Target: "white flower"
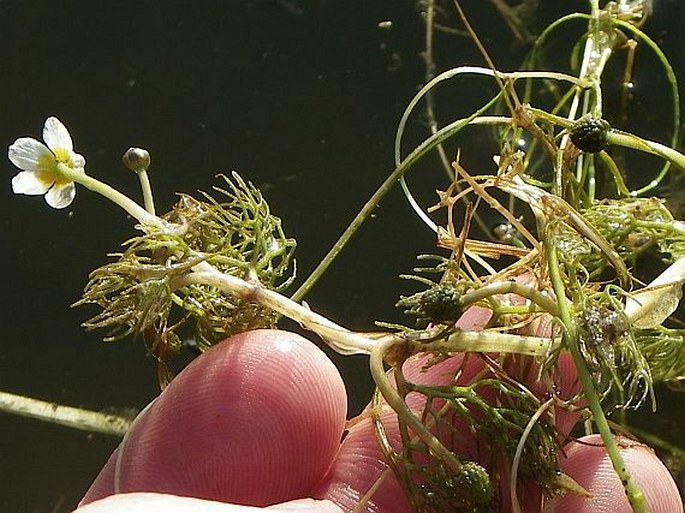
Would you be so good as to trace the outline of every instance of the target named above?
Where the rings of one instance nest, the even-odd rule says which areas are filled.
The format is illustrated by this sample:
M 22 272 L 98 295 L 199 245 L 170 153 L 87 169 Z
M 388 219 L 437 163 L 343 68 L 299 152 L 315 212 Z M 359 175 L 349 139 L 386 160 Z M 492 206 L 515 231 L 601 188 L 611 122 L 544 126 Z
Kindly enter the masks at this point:
M 73 145 L 71 137 L 65 126 L 55 117 L 49 117 L 45 123 L 43 131 L 43 138 L 47 146 L 38 140 L 28 137 L 19 138 L 9 147 L 8 154 L 10 161 L 22 171 L 12 178 L 12 189 L 16 194 L 37 195 L 45 195 L 46 202 L 53 208 L 60 209 L 69 206 L 74 199 L 76 191 L 74 182 L 63 176 L 58 169 L 58 164 L 63 164 L 76 171 L 84 172 L 85 162 L 84 157 L 73 151 Z

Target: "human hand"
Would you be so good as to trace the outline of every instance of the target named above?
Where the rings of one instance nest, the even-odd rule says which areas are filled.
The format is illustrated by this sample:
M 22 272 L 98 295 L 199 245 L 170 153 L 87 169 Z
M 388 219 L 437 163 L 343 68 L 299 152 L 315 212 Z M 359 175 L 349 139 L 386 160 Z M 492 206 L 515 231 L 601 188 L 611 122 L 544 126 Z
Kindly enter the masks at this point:
M 369 416 L 362 414 L 359 421 L 351 425 L 341 445 L 340 440 L 345 426 L 346 396 L 342 378 L 324 353 L 303 338 L 289 332 L 261 330 L 242 334 L 212 348 L 189 365 L 139 418 L 88 491 L 77 513 L 165 512 L 250 513 L 272 504 L 266 511 L 328 513 L 350 512 L 385 471 L 386 478 L 372 496 L 366 510 L 381 513 L 402 513 L 411 511 L 401 488 L 383 460 Z M 554 512 L 631 512 L 622 487 L 597 437 L 567 447 L 563 470 L 593 495 L 592 500 L 568 495 L 556 501 Z M 644 492 L 652 513 L 675 513 L 684 511 L 678 492 L 667 470 L 647 447 L 630 442 L 621 451 L 630 471 Z M 426 379 L 433 381 L 449 374 L 450 361 L 428 369 Z M 417 360 L 407 372 L 420 372 L 421 364 Z

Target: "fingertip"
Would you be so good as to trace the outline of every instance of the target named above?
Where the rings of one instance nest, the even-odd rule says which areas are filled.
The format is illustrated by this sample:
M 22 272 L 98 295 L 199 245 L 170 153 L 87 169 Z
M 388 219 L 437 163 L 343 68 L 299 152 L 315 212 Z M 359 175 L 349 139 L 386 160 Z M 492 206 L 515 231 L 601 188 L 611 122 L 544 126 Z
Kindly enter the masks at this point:
M 343 382 L 336 368 L 320 349 L 298 335 L 282 331 L 259 330 L 238 335 L 217 345 L 199 357 L 180 373 L 136 423 L 84 498 L 83 504 L 114 493 L 115 465 L 119 465 L 118 484 L 119 492 L 159 492 L 243 504 L 262 506 L 309 495 L 325 474 L 338 447 L 346 416 L 346 395 Z
M 567 458 L 562 464 L 562 471 L 591 493 L 591 497 L 587 498 L 569 494 L 553 502 L 555 513 L 631 513 L 633 510 L 624 492 L 623 485 L 614 470 L 599 435 L 590 435 L 570 444 L 566 451 Z M 640 443 L 624 438 L 618 438 L 619 450 L 628 470 L 643 493 L 649 513 L 683 513 L 683 504 L 676 485 L 668 470 L 651 449 Z

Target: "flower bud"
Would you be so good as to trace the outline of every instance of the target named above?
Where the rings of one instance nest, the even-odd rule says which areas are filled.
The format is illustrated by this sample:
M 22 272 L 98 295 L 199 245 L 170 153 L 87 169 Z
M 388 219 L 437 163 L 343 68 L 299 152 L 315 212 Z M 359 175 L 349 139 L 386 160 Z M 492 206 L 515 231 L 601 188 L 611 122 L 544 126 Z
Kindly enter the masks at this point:
M 129 169 L 137 173 L 147 171 L 151 161 L 149 152 L 146 150 L 141 148 L 131 147 L 123 154 L 122 160 L 124 165 Z

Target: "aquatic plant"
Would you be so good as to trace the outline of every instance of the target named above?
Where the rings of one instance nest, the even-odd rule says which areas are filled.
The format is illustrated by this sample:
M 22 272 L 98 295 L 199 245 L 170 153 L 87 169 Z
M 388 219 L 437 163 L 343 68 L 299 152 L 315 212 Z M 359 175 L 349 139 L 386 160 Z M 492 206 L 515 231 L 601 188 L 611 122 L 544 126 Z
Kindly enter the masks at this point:
M 129 149 L 123 162 L 141 178 L 144 207 L 89 174 L 66 129 L 55 117 L 46 121 L 43 144 L 31 138 L 19 138 L 9 149 L 10 160 L 22 170 L 12 182 L 16 193 L 45 195 L 49 205 L 62 209 L 74 199 L 75 183 L 103 196 L 135 218 L 139 235 L 123 243 L 123 251 L 110 254 L 111 261 L 92 272 L 79 305 L 94 304 L 101 310 L 83 324 L 88 329 L 106 329 L 106 341 L 139 334 L 157 362 L 161 386 L 173 378 L 165 363 L 180 349 L 182 336 L 191 335 L 199 352 L 235 333 L 275 325 L 283 315 L 318 335 L 332 349 L 344 355 L 367 354 L 377 388 L 371 410 L 380 447 L 416 511 L 496 511 L 505 502 L 519 512 L 532 483 L 541 490 L 540 503 L 559 494 L 585 492 L 560 470 L 560 454 L 569 434 L 557 432 L 554 417 L 565 411 L 584 417 L 586 430 L 599 433 L 634 511 L 645 511 L 645 497 L 624 465 L 607 417 L 655 403 L 654 383 L 680 385 L 685 378 L 685 337 L 668 322 L 679 305 L 685 273 L 685 224 L 672 215 L 661 198 L 653 196 L 670 172 L 685 172 L 685 156 L 677 151 L 680 105 L 676 78 L 664 54 L 641 28 L 650 10 L 645 1 L 589 2 L 590 13 L 571 13 L 550 24 L 536 39 L 528 58 L 519 71 L 503 72 L 490 59 L 457 2 L 457 18 L 483 53 L 487 67 L 462 66 L 434 75 L 431 48 L 433 30 L 449 31 L 446 7 L 431 0 L 421 3 L 427 30 L 427 82 L 408 104 L 397 131 L 395 167 L 316 268 L 289 297 L 285 292 L 294 279 L 294 240 L 287 236 L 259 190 L 235 172 L 210 194 L 182 195 L 169 212 L 157 216 L 147 173 L 151 157 L 142 149 Z M 443 254 L 419 256 L 424 265 L 408 275 L 421 289 L 396 303 L 412 318 L 406 327 L 380 322 L 381 331 L 356 333 L 334 323 L 301 302 L 385 195 L 399 181 L 412 208 L 434 234 Z M 672 138 L 667 145 L 623 130 L 605 109 L 604 74 L 608 63 L 627 40 L 655 52 L 671 85 Z M 433 95 L 440 84 L 477 76 L 492 80 L 497 94 L 464 116 L 440 127 Z M 424 209 L 414 197 L 406 175 L 431 152 L 440 154 L 447 180 L 438 186 L 436 204 Z M 546 45 L 562 27 L 583 23 L 567 72 L 545 70 L 542 63 Z M 492 158 L 476 171 L 465 168 L 461 151 L 447 149 L 467 128 L 485 131 L 493 143 Z M 646 183 L 631 175 L 615 155 L 624 149 L 655 155 L 662 163 Z M 402 144 L 407 125 L 424 100 L 431 135 L 405 155 Z M 426 369 L 448 362 L 454 365 L 450 383 L 426 383 L 405 371 L 405 362 L 420 359 Z M 579 386 L 558 391 L 559 361 L 571 358 Z M 392 442 L 379 412 L 386 406 L 393 409 L 399 424 L 400 444 Z M 640 279 L 642 266 L 656 255 L 664 262 L 661 273 L 646 286 Z M 524 40 L 520 11 L 503 9 L 509 27 Z M 478 453 L 454 451 L 465 436 L 475 438 Z M 504 221 L 492 232 L 483 229 L 493 212 Z M 479 328 L 469 327 L 466 318 L 479 311 Z M 421 397 L 420 406 L 410 405 L 409 397 Z M 475 362 L 480 370 L 472 376 L 467 370 Z

